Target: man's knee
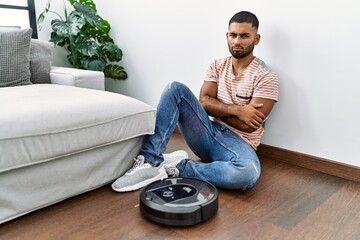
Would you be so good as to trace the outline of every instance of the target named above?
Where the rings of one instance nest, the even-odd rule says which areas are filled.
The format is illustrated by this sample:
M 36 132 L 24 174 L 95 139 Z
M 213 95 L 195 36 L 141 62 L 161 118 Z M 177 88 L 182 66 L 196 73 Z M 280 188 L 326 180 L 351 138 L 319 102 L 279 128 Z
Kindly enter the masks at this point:
M 260 177 L 260 166 L 251 161 L 245 164 L 244 164 L 238 169 L 237 174 L 238 176 L 234 179 L 237 179 L 236 185 L 238 189 L 244 190 L 252 188 L 257 182 Z
M 181 92 L 185 90 L 186 91 L 190 91 L 190 89 L 184 84 L 180 82 L 176 81 L 173 81 L 169 83 L 167 88 L 169 89 L 167 90 L 173 90 L 171 89 Z
M 185 86 L 185 85 L 177 81 L 173 81 L 168 84 L 168 89 L 173 89 L 174 88 L 175 89 L 180 87 Z
M 256 184 L 260 177 L 260 166 L 255 164 L 256 163 L 252 162 L 248 164 L 247 165 L 246 167 L 247 177 L 243 184 L 243 190 L 245 190 L 251 188 Z

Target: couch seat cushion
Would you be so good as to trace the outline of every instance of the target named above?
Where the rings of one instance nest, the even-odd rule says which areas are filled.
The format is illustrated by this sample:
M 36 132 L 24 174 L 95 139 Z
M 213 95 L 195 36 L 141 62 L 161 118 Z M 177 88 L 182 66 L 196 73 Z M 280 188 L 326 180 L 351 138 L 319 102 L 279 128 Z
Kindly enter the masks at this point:
M 96 90 L 51 84 L 35 84 L 8 88 L 0 88 L 0 172 L 52 160 L 69 155 L 128 139 L 136 136 L 153 133 L 155 122 L 155 109 L 139 100 L 119 94 Z

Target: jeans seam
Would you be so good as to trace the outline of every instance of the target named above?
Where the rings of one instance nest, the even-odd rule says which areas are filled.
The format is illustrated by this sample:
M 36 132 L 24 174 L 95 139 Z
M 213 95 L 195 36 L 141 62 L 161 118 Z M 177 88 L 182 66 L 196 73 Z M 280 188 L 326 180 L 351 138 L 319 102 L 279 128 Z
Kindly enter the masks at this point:
M 188 104 L 191 108 L 202 124 L 207 130 L 210 134 L 210 135 L 214 141 L 215 141 L 219 144 L 225 149 L 229 151 L 236 156 L 238 155 L 232 150 L 227 147 L 221 142 L 218 139 L 214 133 L 210 130 L 209 126 L 206 125 L 203 120 L 199 115 L 197 111 L 195 110 L 190 101 L 187 100 L 186 97 L 182 96 L 179 97 L 188 103 Z M 226 130 L 230 131 L 232 130 L 228 129 L 225 125 L 226 129 Z M 215 123 L 210 120 L 211 124 L 213 124 Z M 222 131 L 219 132 L 222 134 Z M 225 126 L 223 125 L 222 125 L 223 127 Z M 181 101 L 180 102 L 181 104 Z
M 179 108 L 177 108 L 177 109 L 174 113 L 171 119 L 169 127 L 167 128 L 163 138 L 162 139 L 161 143 L 159 145 L 156 150 L 157 150 L 157 153 L 159 153 L 161 148 L 161 145 L 162 147 L 164 143 L 166 138 L 167 138 L 168 133 L 170 128 L 174 122 L 175 117 L 179 111 Z M 178 102 L 177 106 L 179 104 Z

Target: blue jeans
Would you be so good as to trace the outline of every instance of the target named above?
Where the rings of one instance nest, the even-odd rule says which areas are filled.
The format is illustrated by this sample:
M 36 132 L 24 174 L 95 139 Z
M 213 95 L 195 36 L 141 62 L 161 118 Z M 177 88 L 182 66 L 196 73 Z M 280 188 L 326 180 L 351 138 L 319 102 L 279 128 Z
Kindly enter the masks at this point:
M 260 175 L 260 164 L 255 150 L 239 136 L 225 126 L 216 122 L 211 121 L 208 114 L 188 87 L 178 82 L 171 82 L 163 92 L 158 105 L 157 110 L 155 132 L 153 135 L 147 135 L 142 148 L 139 154 L 143 155 L 148 163 L 154 166 L 159 165 L 163 160 L 162 154 L 165 150 L 169 140 L 177 124 L 180 131 L 190 149 L 203 161 L 201 162 L 189 159 L 182 160 L 177 166 L 181 176 L 188 177 L 193 177 L 207 181 L 220 188 L 233 189 L 240 189 L 244 190 L 252 187 L 257 181 Z

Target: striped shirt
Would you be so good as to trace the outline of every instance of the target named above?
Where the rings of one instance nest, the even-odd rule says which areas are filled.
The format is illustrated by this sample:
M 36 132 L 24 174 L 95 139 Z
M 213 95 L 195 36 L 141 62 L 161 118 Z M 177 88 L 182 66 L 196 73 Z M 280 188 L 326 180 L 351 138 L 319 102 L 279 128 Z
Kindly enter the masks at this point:
M 262 98 L 271 99 L 277 101 L 278 99 L 278 78 L 276 74 L 268 68 L 264 62 L 258 58 L 255 57 L 254 59 L 247 67 L 240 76 L 235 76 L 233 72 L 231 56 L 226 58 L 215 60 L 209 67 L 206 73 L 205 81 L 217 82 L 217 99 L 226 104 L 234 104 L 243 106 L 249 104 L 252 98 Z M 258 145 L 264 132 L 263 125 L 255 131 L 251 133 L 244 132 L 227 125 L 231 130 L 235 132 L 247 142 L 256 150 Z M 214 120 L 222 124 L 226 125 L 225 123 L 218 118 L 214 118 Z

